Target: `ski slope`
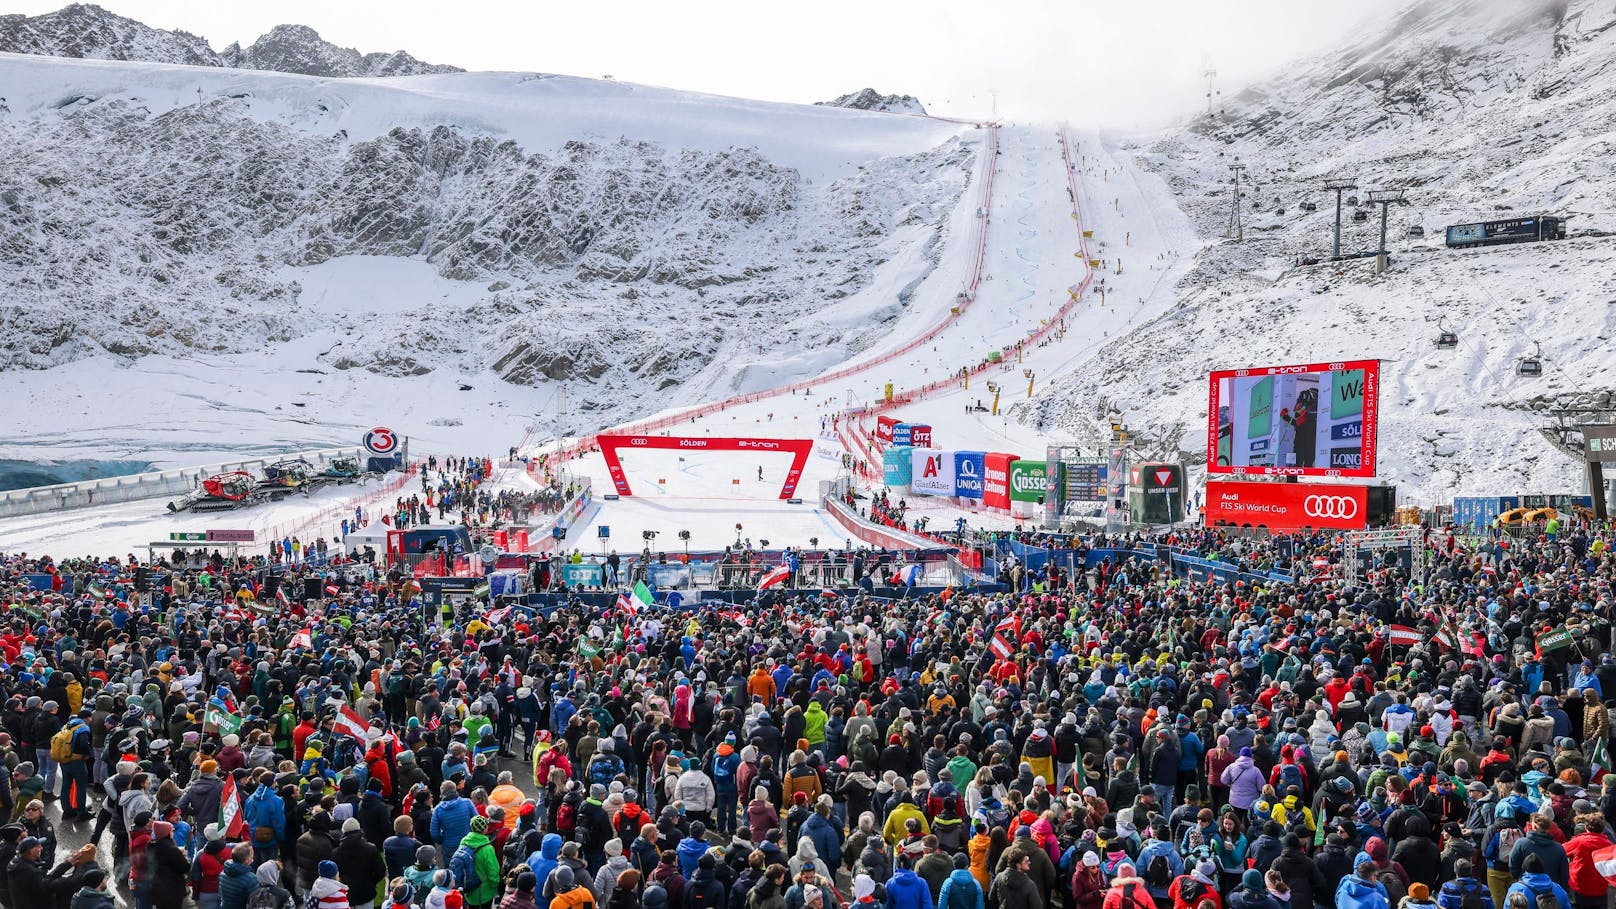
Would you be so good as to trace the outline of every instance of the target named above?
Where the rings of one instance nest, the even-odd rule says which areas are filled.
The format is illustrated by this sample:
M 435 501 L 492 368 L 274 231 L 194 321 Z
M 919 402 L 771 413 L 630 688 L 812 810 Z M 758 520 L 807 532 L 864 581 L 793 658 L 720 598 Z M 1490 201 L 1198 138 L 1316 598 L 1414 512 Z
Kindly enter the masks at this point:
M 1138 170 L 1111 142 L 1093 134 L 1071 137 L 1077 216 L 1067 190 L 1067 166 L 1057 129 L 1018 125 L 1000 129 L 998 170 L 986 235 L 982 279 L 975 301 L 929 343 L 884 362 L 858 369 L 855 375 L 792 393 L 764 397 L 656 430 L 667 435 L 746 435 L 808 437 L 847 408 L 877 405 L 888 381 L 902 398 L 905 390 L 931 383 L 981 362 L 988 351 L 1012 347 L 1055 317 L 1087 272 L 1081 231 L 1092 230 L 1089 253 L 1105 265 L 1067 318 L 1065 335 L 1024 349 L 1019 364 L 1013 354 L 988 373 L 897 408 L 902 419 L 932 424 L 934 444 L 941 448 L 1009 451 L 1039 457 L 1048 444 L 1070 444 L 1071 436 L 1039 428 L 1027 403 L 1027 369 L 1033 372 L 1034 392 L 1086 361 L 1114 337 L 1165 312 L 1172 305 L 1171 289 L 1201 244 L 1162 180 Z M 650 520 L 689 500 L 688 523 L 709 522 L 723 536 L 722 516 L 703 515 L 697 492 L 676 502 L 671 491 L 649 506 L 647 495 L 605 504 L 597 520 L 609 524 Z M 1015 523 L 1010 517 L 960 507 L 940 498 L 910 496 L 911 512 L 929 515 L 931 528 L 951 528 L 960 516 L 973 526 L 1002 527 Z M 916 295 L 918 299 L 950 301 L 975 252 L 971 242 L 949 244 L 943 263 Z M 810 480 L 827 479 L 845 471 L 816 452 L 799 490 L 810 496 Z M 569 462 L 569 469 L 609 483 L 600 454 L 590 452 Z M 999 415 L 971 410 L 991 404 L 987 380 L 1002 386 Z M 916 308 L 909 318 L 910 330 L 925 317 L 944 318 L 947 310 Z M 717 455 L 686 456 L 712 464 L 718 479 L 727 482 Z M 808 533 L 780 541 L 806 546 Z M 788 506 L 762 506 L 784 516 Z

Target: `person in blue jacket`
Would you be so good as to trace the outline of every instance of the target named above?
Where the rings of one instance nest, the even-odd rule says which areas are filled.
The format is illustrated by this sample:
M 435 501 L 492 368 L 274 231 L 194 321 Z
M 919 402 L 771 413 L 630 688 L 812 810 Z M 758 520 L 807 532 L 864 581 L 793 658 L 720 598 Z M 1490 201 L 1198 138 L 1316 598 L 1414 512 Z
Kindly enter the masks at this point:
M 1473 871 L 1472 861 L 1465 859 L 1459 859 L 1454 862 L 1455 879 L 1442 884 L 1437 897 L 1438 909 L 1464 909 L 1466 895 L 1474 894 L 1478 900 L 1481 909 L 1495 909 L 1491 893 L 1485 882 L 1472 877 Z
M 1357 864 L 1354 874 L 1344 877 L 1336 889 L 1336 909 L 1391 909 L 1386 888 L 1375 879 L 1375 864 L 1370 861 L 1364 861 Z
M 286 822 L 284 802 L 266 778 L 256 783 L 256 787 L 244 801 L 243 814 L 248 830 L 252 833 L 255 865 L 279 858 L 281 845 L 286 839 Z M 264 827 L 270 828 L 273 832 L 272 840 L 265 842 L 255 832 Z
M 1563 909 L 1572 905 L 1569 894 L 1544 871 L 1544 864 L 1537 853 L 1529 853 L 1522 863 L 1523 872 L 1519 880 L 1512 884 L 1506 893 L 1506 902 L 1517 893 L 1524 895 L 1530 906 L 1536 907 L 1540 905 L 1538 901 L 1541 896 L 1551 893 L 1558 901 L 1558 905 Z
M 455 784 L 446 780 L 440 791 L 441 797 L 440 803 L 434 808 L 431 816 L 430 831 L 434 843 L 438 845 L 440 855 L 452 856 L 458 848 L 460 842 L 470 831 L 471 817 L 477 813 L 470 800 L 461 797 Z
M 677 843 L 676 852 L 681 874 L 687 880 L 696 872 L 701 856 L 706 853 L 709 847 L 705 839 L 706 827 L 701 821 L 691 823 L 689 835 Z
M 538 883 L 535 889 L 536 897 L 545 891 L 545 885 L 551 874 L 558 866 L 560 853 L 563 843 L 563 837 L 557 833 L 546 833 L 542 839 L 540 849 L 529 857 L 526 864 L 534 874 Z M 541 903 L 540 909 L 546 909 Z
M 886 882 L 886 909 L 934 909 L 935 905 L 929 884 L 912 870 L 908 856 L 903 856 L 900 860 L 899 870 Z
M 954 856 L 954 869 L 945 881 L 938 894 L 937 909 L 985 909 L 985 900 L 981 886 L 969 870 L 969 855 L 962 853 Z

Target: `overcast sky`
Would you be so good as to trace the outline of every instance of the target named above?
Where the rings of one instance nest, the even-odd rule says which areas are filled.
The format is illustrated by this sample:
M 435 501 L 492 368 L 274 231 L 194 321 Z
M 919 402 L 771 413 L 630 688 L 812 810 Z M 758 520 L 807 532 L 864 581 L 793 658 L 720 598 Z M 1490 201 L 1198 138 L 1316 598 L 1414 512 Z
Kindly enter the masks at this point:
M 421 59 L 479 70 L 516 70 L 595 76 L 767 100 L 813 102 L 866 86 L 918 96 L 934 114 L 987 115 L 997 89 L 997 111 L 1003 117 L 1131 128 L 1165 125 L 1205 105 L 1205 69 L 1217 70 L 1216 86 L 1230 94 L 1301 56 L 1329 47 L 1406 0 L 1000 0 L 989 2 L 885 0 L 832 0 L 788 5 L 720 0 L 581 2 L 466 0 L 451 3 L 408 0 L 99 0 L 105 8 L 155 26 L 203 35 L 217 49 L 239 40 L 244 46 L 277 23 L 311 25 L 328 40 L 366 52 L 405 49 Z M 62 7 L 64 0 L 9 0 L 0 10 L 38 14 Z

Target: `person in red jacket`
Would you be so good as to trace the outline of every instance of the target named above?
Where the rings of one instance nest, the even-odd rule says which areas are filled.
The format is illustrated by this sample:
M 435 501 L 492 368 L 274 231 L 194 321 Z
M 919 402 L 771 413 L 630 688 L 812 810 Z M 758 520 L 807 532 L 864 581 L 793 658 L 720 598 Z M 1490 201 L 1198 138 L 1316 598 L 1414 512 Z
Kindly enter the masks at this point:
M 383 786 L 381 794 L 384 799 L 391 800 L 393 796 L 393 788 L 388 758 L 384 744 L 378 739 L 371 742 L 365 754 L 365 760 L 370 779 L 379 780 Z
M 1605 819 L 1597 813 L 1578 817 L 1579 832 L 1564 844 L 1569 864 L 1569 890 L 1578 909 L 1586 906 L 1601 909 L 1605 906 L 1609 884 L 1595 865 L 1593 854 L 1610 846 L 1611 842 L 1607 837 Z

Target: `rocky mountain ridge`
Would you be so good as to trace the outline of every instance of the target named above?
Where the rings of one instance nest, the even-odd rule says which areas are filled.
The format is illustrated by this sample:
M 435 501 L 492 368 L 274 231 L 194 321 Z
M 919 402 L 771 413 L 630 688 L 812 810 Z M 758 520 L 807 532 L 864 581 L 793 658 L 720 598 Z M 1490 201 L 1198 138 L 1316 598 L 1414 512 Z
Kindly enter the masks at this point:
M 184 31 L 157 29 L 92 4 L 74 3 L 56 12 L 30 17 L 16 14 L 0 15 L 0 52 L 62 57 L 162 63 L 275 71 L 326 77 L 375 77 L 460 72 L 456 67 L 423 63 L 404 51 L 365 54 L 324 41 L 314 29 L 300 25 L 279 25 L 244 49 L 237 42 L 215 52 L 205 39 Z

